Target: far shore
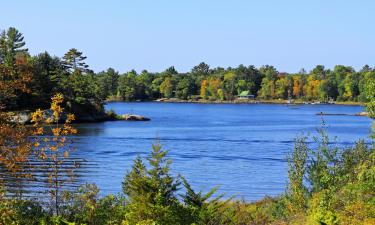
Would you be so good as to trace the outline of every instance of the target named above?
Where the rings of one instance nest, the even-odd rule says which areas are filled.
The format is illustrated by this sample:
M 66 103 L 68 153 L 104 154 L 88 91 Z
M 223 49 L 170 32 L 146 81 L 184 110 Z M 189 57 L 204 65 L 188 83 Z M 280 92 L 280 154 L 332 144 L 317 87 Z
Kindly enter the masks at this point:
M 149 102 L 172 103 L 187 103 L 210 104 L 279 104 L 292 105 L 297 104 L 295 105 L 313 104 L 311 105 L 320 104 L 345 105 L 354 105 L 363 106 L 366 104 L 363 102 L 355 102 L 351 101 L 343 102 L 336 101 L 332 103 L 322 102 L 314 102 L 312 101 L 308 102 L 301 100 L 297 100 L 290 102 L 287 100 L 280 99 L 264 100 L 249 100 L 245 99 L 225 100 L 191 100 L 193 99 L 186 100 L 174 98 L 161 98 L 163 99 L 151 100 L 145 100 L 143 101 L 139 100 L 135 101 L 111 100 L 107 100 L 106 103 L 115 102 L 129 102 L 133 103 L 140 102 Z

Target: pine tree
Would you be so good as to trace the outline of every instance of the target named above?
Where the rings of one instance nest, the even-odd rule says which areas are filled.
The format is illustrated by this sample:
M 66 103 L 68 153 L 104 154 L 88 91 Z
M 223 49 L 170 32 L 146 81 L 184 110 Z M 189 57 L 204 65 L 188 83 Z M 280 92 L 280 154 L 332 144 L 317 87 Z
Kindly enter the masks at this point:
M 0 63 L 4 63 L 7 68 L 12 69 L 14 68 L 17 54 L 22 53 L 27 53 L 28 49 L 26 48 L 22 48 L 25 46 L 25 42 L 23 40 L 24 38 L 22 34 L 16 28 L 12 27 L 10 27 L 7 31 L 3 31 L 0 35 Z
M 83 61 L 88 57 L 83 56 L 83 53 L 74 48 L 71 48 L 63 57 L 62 64 L 67 70 L 72 71 L 78 71 L 76 70 L 83 72 L 87 71 L 88 67 L 88 65 Z
M 131 171 L 126 176 L 123 183 L 123 191 L 127 198 L 128 208 L 126 215 L 126 219 L 129 224 L 136 224 L 140 222 L 149 223 L 155 222 L 157 224 L 180 224 L 177 211 L 178 211 L 180 207 L 176 197 L 176 193 L 180 184 L 178 180 L 169 174 L 171 161 L 166 158 L 167 152 L 162 150 L 160 144 L 154 144 L 152 148 L 153 149 L 149 158 L 147 158 L 150 167 L 148 170 L 140 157 L 135 160 Z

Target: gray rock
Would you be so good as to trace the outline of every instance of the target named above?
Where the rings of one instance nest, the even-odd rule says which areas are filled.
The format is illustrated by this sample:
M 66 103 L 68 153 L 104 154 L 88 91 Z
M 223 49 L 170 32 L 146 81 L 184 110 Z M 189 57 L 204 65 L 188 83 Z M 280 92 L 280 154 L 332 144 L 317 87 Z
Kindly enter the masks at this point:
M 140 115 L 132 114 L 126 114 L 122 115 L 122 117 L 124 120 L 131 121 L 150 121 L 150 118 L 144 117 Z

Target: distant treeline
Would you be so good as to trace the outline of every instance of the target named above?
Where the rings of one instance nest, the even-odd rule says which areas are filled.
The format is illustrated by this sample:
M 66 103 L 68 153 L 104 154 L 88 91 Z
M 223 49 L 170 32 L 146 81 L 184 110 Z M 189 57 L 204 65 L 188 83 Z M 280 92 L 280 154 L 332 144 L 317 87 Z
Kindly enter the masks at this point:
M 139 74 L 135 70 L 122 74 L 111 68 L 98 73 L 91 71 L 85 61 L 86 57 L 76 49 L 71 49 L 61 58 L 53 56 L 46 52 L 31 56 L 25 46 L 22 34 L 16 28 L 10 28 L 0 34 L 0 79 L 4 81 L 22 77 L 28 80 L 28 93 L 15 93 L 10 96 L 0 96 L 0 101 L 11 109 L 16 109 L 48 106 L 51 97 L 57 93 L 63 93 L 69 104 L 92 105 L 101 107 L 104 100 L 113 99 L 126 101 L 143 100 L 152 100 L 160 98 L 171 98 L 199 100 L 234 100 L 241 92 L 245 91 L 259 99 L 294 99 L 327 101 L 331 100 L 367 102 L 366 91 L 366 84 L 375 79 L 375 69 L 366 64 L 360 71 L 356 71 L 350 66 L 337 65 L 331 70 L 319 65 L 309 72 L 302 69 L 299 73 L 293 74 L 279 72 L 275 67 L 267 65 L 260 67 L 239 65 L 235 68 L 212 68 L 203 62 L 192 68 L 190 72 L 180 73 L 172 66 L 162 72 L 155 73 L 144 70 Z
M 259 99 L 286 99 L 290 98 L 297 99 L 327 101 L 331 100 L 344 101 L 355 101 L 366 102 L 367 100 L 365 93 L 366 85 L 370 79 L 375 80 L 375 69 L 366 65 L 359 71 L 355 71 L 352 67 L 339 65 L 335 66 L 333 70 L 326 69 L 321 65 L 316 66 L 312 71 L 307 72 L 302 69 L 299 73 L 294 74 L 282 73 L 278 71 L 275 67 L 267 65 L 259 68 L 259 69 L 252 65 L 248 66 L 240 65 L 235 68 L 211 68 L 206 63 L 202 62 L 187 73 L 178 73 L 173 66 L 160 73 L 151 73 L 145 70 L 139 74 L 134 70 L 124 74 L 120 74 L 111 68 L 95 75 L 96 80 L 101 98 L 107 98 L 110 96 L 115 96 L 125 101 L 155 99 L 163 97 L 168 98 L 191 99 L 196 100 L 200 99 L 215 100 L 234 100 L 242 91 L 247 91 Z

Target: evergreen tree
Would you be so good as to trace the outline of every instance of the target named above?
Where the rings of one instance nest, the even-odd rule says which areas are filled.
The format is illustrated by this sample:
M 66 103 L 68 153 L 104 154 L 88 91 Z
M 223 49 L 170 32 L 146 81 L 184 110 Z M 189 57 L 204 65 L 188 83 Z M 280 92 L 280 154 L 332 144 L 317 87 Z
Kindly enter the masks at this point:
M 131 171 L 126 176 L 123 183 L 123 191 L 127 198 L 128 208 L 126 215 L 126 219 L 130 224 L 145 223 L 151 224 L 153 221 L 157 224 L 180 224 L 180 220 L 177 212 L 181 208 L 176 197 L 176 193 L 180 182 L 169 174 L 171 161 L 165 157 L 167 152 L 162 150 L 160 144 L 154 144 L 152 148 L 151 156 L 147 158 L 150 168 L 148 169 L 139 157 L 135 160 Z
M 63 56 L 62 63 L 65 69 L 72 72 L 78 70 L 82 72 L 88 71 L 87 70 L 89 66 L 83 61 L 88 57 L 83 56 L 83 53 L 74 48 L 72 48 Z
M 1 32 L 0 37 L 0 63 L 4 64 L 7 68 L 12 69 L 10 70 L 14 69 L 16 57 L 18 53 L 27 53 L 28 49 L 27 48 L 23 48 L 25 45 L 24 38 L 22 34 L 16 28 L 12 27 L 11 27 L 6 31 Z

